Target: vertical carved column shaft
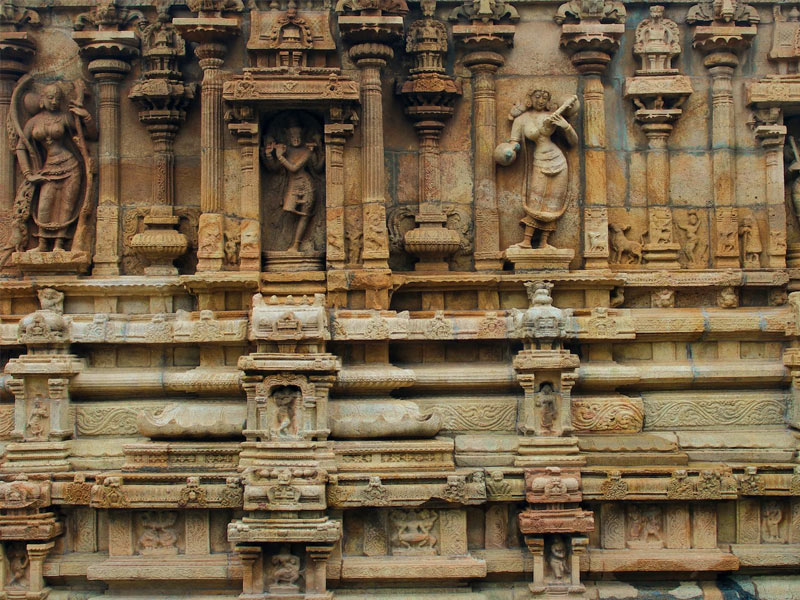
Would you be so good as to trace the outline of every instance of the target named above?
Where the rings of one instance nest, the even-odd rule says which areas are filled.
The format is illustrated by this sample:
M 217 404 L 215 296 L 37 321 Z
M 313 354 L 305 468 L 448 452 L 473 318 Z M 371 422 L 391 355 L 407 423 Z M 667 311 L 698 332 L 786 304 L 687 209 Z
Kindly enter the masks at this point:
M 370 43 L 355 45 L 349 52 L 361 71 L 361 79 L 363 122 L 361 127 L 362 141 L 362 200 L 363 242 L 362 259 L 365 267 L 386 268 L 388 255 L 388 235 L 386 227 L 385 208 L 384 150 L 382 108 L 381 70 L 393 55 L 391 47 L 381 44 Z
M 100 122 L 99 137 L 99 205 L 119 205 L 119 139 L 120 105 L 118 85 L 123 76 L 116 73 L 104 73 L 95 75 L 99 82 L 99 118 Z M 128 67 L 127 63 L 120 63 Z
M 222 107 L 222 74 L 220 70 L 227 47 L 220 43 L 206 42 L 200 44 L 195 51 L 203 71 L 201 105 L 201 180 L 200 203 L 202 212 L 199 223 L 198 271 L 216 271 L 221 269 L 223 258 L 223 166 L 222 143 L 223 130 Z
M 587 205 L 606 205 L 606 158 L 605 154 L 606 134 L 604 106 L 604 88 L 600 75 L 592 73 L 585 76 L 584 101 L 585 163 L 586 177 L 585 201 Z
M 667 147 L 667 140 L 673 127 L 669 124 L 652 124 L 643 127 L 648 140 L 647 167 L 647 200 L 649 206 L 668 206 L 669 170 L 669 155 Z
M 205 213 L 220 213 L 223 207 L 222 180 L 223 176 L 222 141 L 224 126 L 222 115 L 222 90 L 223 82 L 221 68 L 226 48 L 224 44 L 214 43 L 199 44 L 196 50 L 200 66 L 203 71 L 202 90 L 201 137 L 201 210 Z
M 439 139 L 443 124 L 438 122 L 424 121 L 416 125 L 419 138 L 419 180 L 420 200 L 419 211 L 420 215 L 432 214 L 439 215 L 441 211 L 441 184 Z
M 327 172 L 326 185 L 326 260 L 330 268 L 344 268 L 346 260 L 345 245 L 344 194 L 344 147 L 346 136 L 352 133 L 353 125 L 329 124 L 325 126 L 325 143 Z
M 765 150 L 765 164 L 766 196 L 768 211 L 768 225 L 769 235 L 767 247 L 767 266 L 773 268 L 784 268 L 786 264 L 786 217 L 784 193 L 784 146 L 786 127 L 782 125 L 776 124 L 756 127 L 756 136 L 760 141 Z
M 499 243 L 499 221 L 496 192 L 495 173 L 496 169 L 493 153 L 497 134 L 496 111 L 496 95 L 495 76 L 498 69 L 504 62 L 502 55 L 492 52 L 476 52 L 465 56 L 464 63 L 472 72 L 474 145 L 474 159 L 475 261 L 476 269 L 496 269 L 502 267 L 502 262 Z
M 734 69 L 739 60 L 733 53 L 714 53 L 706 57 L 705 62 L 712 76 L 712 162 L 715 206 L 732 206 L 734 202 L 734 173 L 733 169 L 734 115 L 732 80 Z
M 8 135 L 0 135 L 0 216 L 7 218 L 13 204 L 15 194 L 13 149 L 10 144 Z M 0 123 L 7 123 L 11 97 L 17 78 L 7 76 L 4 70 L 0 75 Z
M 17 32 L 12 30 L 0 32 L 0 55 L 2 59 L 2 68 L 0 68 L 0 126 L 4 127 L 8 121 L 11 99 L 16 82 L 28 71 L 29 64 L 35 53 L 35 47 L 26 32 Z M 4 131 L 0 138 L 0 218 L 10 220 L 10 212 L 12 208 L 15 196 L 15 172 L 14 149 L 10 144 L 9 136 Z
M 130 69 L 130 65 L 125 61 L 117 60 L 93 60 L 88 67 L 98 82 L 99 94 L 98 188 L 99 192 L 97 215 L 95 259 L 93 274 L 111 276 L 119 274 L 119 220 L 120 192 L 119 169 L 120 113 L 119 84 Z
M 166 125 L 162 127 L 154 127 L 149 130 L 154 144 L 154 175 L 152 185 L 152 197 L 154 205 L 172 206 L 174 202 L 174 138 L 177 131 L 177 126 Z
M 242 178 L 241 180 L 239 213 L 241 218 L 240 233 L 239 271 L 259 271 L 261 266 L 260 196 L 260 181 L 259 158 L 258 154 L 260 135 L 259 125 L 253 114 L 248 114 L 245 121 L 229 123 L 229 129 L 239 143 Z

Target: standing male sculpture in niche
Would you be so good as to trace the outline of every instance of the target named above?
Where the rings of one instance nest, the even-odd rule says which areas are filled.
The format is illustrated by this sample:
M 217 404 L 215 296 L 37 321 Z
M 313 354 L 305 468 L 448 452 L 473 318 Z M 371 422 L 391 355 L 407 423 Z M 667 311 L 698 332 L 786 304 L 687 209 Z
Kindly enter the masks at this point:
M 526 249 L 533 249 L 533 236 L 537 230 L 541 232 L 537 248 L 555 249 L 547 243 L 550 235 L 555 229 L 557 221 L 564 213 L 568 205 L 569 174 L 566 156 L 563 151 L 552 139 L 556 132 L 560 131 L 567 144 L 571 146 L 578 144 L 578 137 L 574 129 L 563 115 L 572 115 L 578 110 L 578 99 L 573 95 L 554 111 L 550 107 L 551 93 L 545 90 L 537 89 L 529 91 L 524 105 L 515 105 L 508 118 L 513 120 L 510 139 L 495 148 L 495 161 L 502 166 L 508 166 L 514 162 L 521 150 L 525 164 L 525 173 L 523 183 L 523 208 L 525 215 L 521 221 L 524 228 L 523 240 L 511 247 Z M 535 149 L 529 159 L 526 140 L 533 142 Z
M 324 156 L 320 135 L 306 124 L 302 124 L 297 115 L 290 115 L 284 120 L 279 116 L 273 123 L 272 130 L 279 122 L 285 122 L 285 126 L 276 131 L 268 132 L 262 152 L 262 158 L 268 170 L 282 174 L 283 195 L 282 210 L 298 217 L 292 241 L 287 251 L 298 254 L 310 221 L 314 213 L 317 190 L 319 186 L 319 175 L 324 167 Z
M 78 221 L 74 233 L 73 250 L 83 250 L 84 240 L 91 190 L 89 155 L 85 143 L 85 136 L 96 137 L 96 128 L 89 112 L 82 106 L 83 86 L 76 85 L 77 98 L 69 102 L 68 110 L 64 108 L 64 93 L 59 83 L 49 83 L 38 93 L 30 92 L 20 99 L 31 78 L 27 76 L 18 85 L 13 95 L 9 121 L 15 141 L 15 151 L 24 179 L 17 191 L 10 239 L 6 240 L 0 258 L 0 268 L 14 251 L 21 252 L 26 249 L 30 226 L 27 220 L 32 217 L 36 227 L 37 246 L 31 252 L 65 251 L 72 224 Z M 22 124 L 20 117 L 22 110 L 21 103 L 31 112 L 36 112 Z M 81 203 L 80 196 L 82 188 L 85 194 Z

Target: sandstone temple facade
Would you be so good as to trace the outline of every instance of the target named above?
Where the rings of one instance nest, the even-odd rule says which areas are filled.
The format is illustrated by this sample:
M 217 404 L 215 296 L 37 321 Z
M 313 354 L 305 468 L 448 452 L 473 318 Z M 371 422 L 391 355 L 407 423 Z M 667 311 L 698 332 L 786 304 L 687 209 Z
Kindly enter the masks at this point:
M 786 0 L 568 0 L 1 0 L 0 5 L 0 574 L 0 600 L 327 600 L 678 600 L 798 600 L 800 589 L 800 5 Z

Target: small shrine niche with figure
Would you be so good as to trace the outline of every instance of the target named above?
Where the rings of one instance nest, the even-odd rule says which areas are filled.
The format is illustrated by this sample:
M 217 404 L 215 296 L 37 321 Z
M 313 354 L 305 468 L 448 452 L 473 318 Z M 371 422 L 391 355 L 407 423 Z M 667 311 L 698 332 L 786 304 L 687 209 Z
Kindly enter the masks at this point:
M 325 186 L 325 154 L 322 123 L 307 111 L 283 111 L 266 120 L 260 151 L 261 164 L 265 170 L 262 191 L 262 244 L 268 263 L 291 261 L 295 269 L 306 270 L 320 268 L 325 246 L 324 200 Z

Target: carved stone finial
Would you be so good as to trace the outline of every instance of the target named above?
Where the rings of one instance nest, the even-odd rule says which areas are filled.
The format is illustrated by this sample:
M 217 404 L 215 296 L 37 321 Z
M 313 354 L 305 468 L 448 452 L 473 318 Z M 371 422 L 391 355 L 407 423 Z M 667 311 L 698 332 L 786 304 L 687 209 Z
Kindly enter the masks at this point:
M 37 26 L 41 24 L 39 16 L 37 12 L 30 9 L 18 7 L 16 3 L 12 0 L 3 0 L 0 4 L 0 32 L 9 31 L 17 31 L 26 25 Z

